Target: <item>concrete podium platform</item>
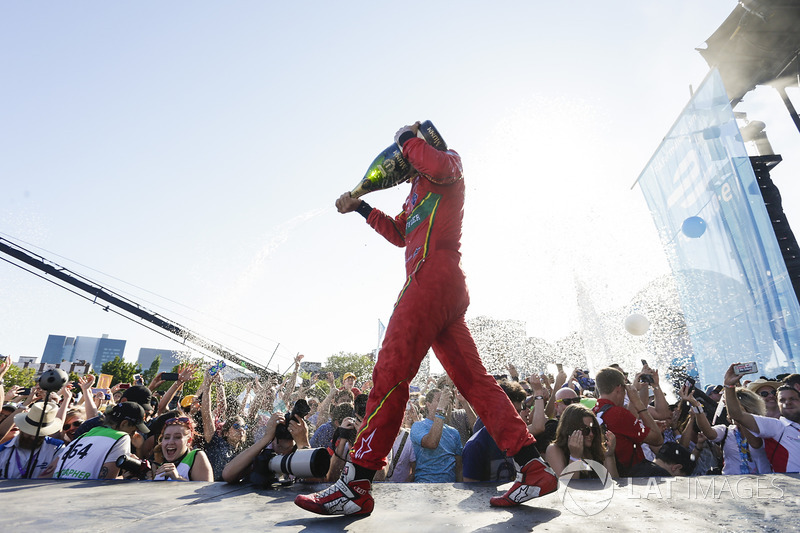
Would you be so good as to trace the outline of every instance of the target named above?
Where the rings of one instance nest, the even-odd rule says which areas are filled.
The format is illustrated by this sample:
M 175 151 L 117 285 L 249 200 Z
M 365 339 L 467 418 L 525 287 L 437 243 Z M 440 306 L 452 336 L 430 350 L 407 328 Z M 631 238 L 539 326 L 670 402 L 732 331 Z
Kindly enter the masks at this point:
M 84 531 L 93 532 L 192 531 L 196 532 L 261 531 L 306 532 L 310 531 L 412 533 L 474 531 L 564 531 L 568 530 L 603 531 L 677 531 L 691 533 L 698 531 L 791 531 L 799 528 L 800 476 L 775 474 L 758 476 L 711 476 L 688 478 L 625 479 L 604 488 L 599 481 L 572 481 L 558 491 L 512 509 L 492 509 L 487 501 L 504 487 L 486 484 L 376 484 L 372 491 L 376 499 L 375 512 L 364 518 L 322 517 L 305 512 L 293 504 L 294 496 L 326 486 L 300 484 L 273 490 L 221 483 L 180 483 L 176 482 L 13 480 L 0 481 L 0 532 Z

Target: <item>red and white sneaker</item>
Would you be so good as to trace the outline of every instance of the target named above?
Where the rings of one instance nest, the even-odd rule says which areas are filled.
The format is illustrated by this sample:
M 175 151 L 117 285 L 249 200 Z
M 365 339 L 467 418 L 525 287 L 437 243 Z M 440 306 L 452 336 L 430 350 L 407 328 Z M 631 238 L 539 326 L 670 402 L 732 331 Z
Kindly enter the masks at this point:
M 490 505 L 498 507 L 507 507 L 516 506 L 528 500 L 554 492 L 557 488 L 558 480 L 554 471 L 539 457 L 530 461 L 520 468 L 515 462 L 517 468 L 517 474 L 514 484 L 504 495 L 491 498 Z
M 295 504 L 304 509 L 322 515 L 368 515 L 373 511 L 374 501 L 371 495 L 371 481 L 367 479 L 359 480 L 354 480 L 355 467 L 349 461 L 344 467 L 340 479 L 335 483 L 323 491 L 308 495 L 298 495 L 295 500 Z

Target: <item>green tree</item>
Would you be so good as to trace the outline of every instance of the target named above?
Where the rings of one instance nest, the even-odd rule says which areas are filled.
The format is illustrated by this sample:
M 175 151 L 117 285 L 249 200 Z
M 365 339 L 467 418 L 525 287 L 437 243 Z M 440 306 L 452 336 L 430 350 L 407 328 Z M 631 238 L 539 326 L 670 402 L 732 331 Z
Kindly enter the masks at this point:
M 356 375 L 356 381 L 360 384 L 366 380 L 371 379 L 374 362 L 369 354 L 361 354 L 341 352 L 337 354 L 329 357 L 320 372 L 320 380 L 323 381 L 327 372 L 333 372 L 336 377 L 336 382 L 337 386 L 341 386 L 341 378 L 346 372 L 350 372 Z
M 112 386 L 118 383 L 133 383 L 133 375 L 141 372 L 141 366 L 137 363 L 130 363 L 126 362 L 121 358 L 118 355 L 114 360 L 103 363 L 101 369 L 101 373 L 105 374 L 109 374 L 113 376 L 111 384 Z
M 5 389 L 7 392 L 11 386 L 17 385 L 21 387 L 33 387 L 36 383 L 35 377 L 36 373 L 34 368 L 28 368 L 22 369 L 12 364 L 7 371 L 4 377 Z
M 158 373 L 159 368 L 162 360 L 160 355 L 156 355 L 155 359 L 153 361 L 148 369 L 142 373 L 143 380 L 146 385 L 149 385 L 153 379 Z

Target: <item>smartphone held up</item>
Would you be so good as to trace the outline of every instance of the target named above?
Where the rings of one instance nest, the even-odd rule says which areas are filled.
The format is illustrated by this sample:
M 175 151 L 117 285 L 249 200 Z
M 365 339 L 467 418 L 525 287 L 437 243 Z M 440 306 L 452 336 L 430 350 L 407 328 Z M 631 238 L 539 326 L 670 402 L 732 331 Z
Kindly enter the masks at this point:
M 747 363 L 740 363 L 733 365 L 733 370 L 735 374 L 739 376 L 743 375 L 752 374 L 758 374 L 758 367 L 757 362 L 749 362 Z

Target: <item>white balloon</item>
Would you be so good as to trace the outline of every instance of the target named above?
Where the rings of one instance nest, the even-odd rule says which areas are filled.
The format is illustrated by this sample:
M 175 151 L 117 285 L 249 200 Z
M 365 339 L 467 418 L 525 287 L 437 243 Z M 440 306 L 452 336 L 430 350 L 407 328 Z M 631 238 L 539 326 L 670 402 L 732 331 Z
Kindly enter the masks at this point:
M 645 334 L 648 330 L 650 326 L 650 321 L 644 316 L 638 313 L 633 313 L 626 318 L 624 322 L 624 327 L 627 332 L 633 335 L 640 336 Z

